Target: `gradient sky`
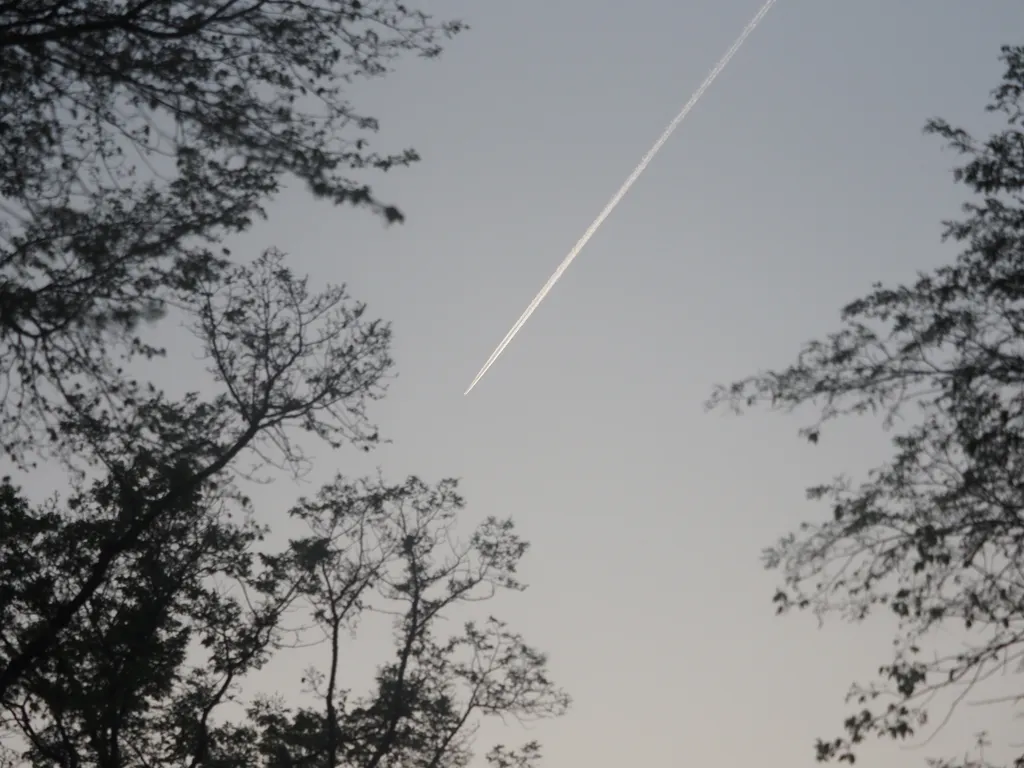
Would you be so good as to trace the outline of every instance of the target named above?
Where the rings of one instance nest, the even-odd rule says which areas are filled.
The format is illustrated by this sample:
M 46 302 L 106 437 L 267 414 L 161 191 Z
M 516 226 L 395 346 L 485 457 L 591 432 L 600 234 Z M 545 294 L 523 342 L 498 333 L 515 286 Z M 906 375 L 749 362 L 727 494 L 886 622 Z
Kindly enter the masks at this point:
M 396 74 L 358 90 L 355 104 L 382 119 L 381 143 L 416 146 L 424 160 L 415 168 L 372 179 L 377 192 L 401 205 L 409 222 L 388 230 L 365 212 L 316 205 L 301 191 L 285 194 L 241 246 L 278 245 L 316 282 L 344 280 L 375 315 L 393 321 L 399 378 L 373 414 L 393 443 L 364 461 L 347 452 L 324 457 L 323 474 L 360 472 L 378 463 L 391 478 L 461 476 L 471 518 L 512 514 L 533 546 L 522 574 L 532 588 L 493 607 L 551 655 L 552 672 L 576 701 L 568 717 L 534 728 L 552 767 L 723 765 L 812 766 L 814 736 L 836 735 L 848 683 L 888 660 L 888 624 L 818 629 L 809 618 L 775 619 L 770 602 L 776 580 L 760 566 L 759 551 L 802 519 L 824 513 L 804 500 L 803 489 L 840 471 L 858 472 L 885 458 L 885 440 L 873 424 L 851 424 L 827 433 L 817 448 L 796 439 L 797 419 L 768 414 L 736 418 L 702 411 L 713 384 L 788 361 L 803 341 L 834 328 L 839 306 L 879 280 L 901 280 L 953 256 L 939 241 L 941 218 L 956 215 L 961 194 L 948 175 L 955 158 L 920 130 L 936 114 L 971 127 L 984 125 L 983 105 L 1002 73 L 997 48 L 1024 27 L 1024 5 L 1006 0 L 781 0 L 482 382 L 464 399 L 470 379 L 569 249 L 759 6 L 761 0 L 553 0 L 545 2 L 437 1 L 432 10 L 471 22 L 439 62 L 405 61 Z M 978 723 L 1007 728 L 1009 711 L 974 709 L 931 746 L 908 754 L 891 745 L 866 752 L 880 768 L 918 764 L 949 747 L 961 754 Z M 262 496 L 267 509 L 292 503 L 296 488 L 282 482 Z M 346 664 L 358 678 L 373 666 L 354 650 Z

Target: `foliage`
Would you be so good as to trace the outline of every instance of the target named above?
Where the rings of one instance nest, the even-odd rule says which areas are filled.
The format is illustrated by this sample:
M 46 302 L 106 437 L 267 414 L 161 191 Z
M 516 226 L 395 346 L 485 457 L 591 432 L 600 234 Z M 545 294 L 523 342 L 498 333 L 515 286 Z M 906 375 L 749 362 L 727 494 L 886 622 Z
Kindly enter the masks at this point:
M 1001 54 L 1007 68 L 987 110 L 1005 118 L 1007 126 L 983 142 L 939 119 L 928 122 L 925 132 L 939 136 L 968 160 L 955 171 L 955 180 L 973 192 L 962 220 L 945 223 L 945 236 L 964 246 L 956 261 L 894 288 L 876 285 L 870 294 L 842 309 L 843 329 L 805 347 L 794 364 L 717 389 L 709 404 L 742 408 L 762 404 L 787 410 L 811 404 L 819 416 L 801 434 L 816 443 L 830 420 L 853 414 L 878 414 L 892 433 L 893 456 L 859 483 L 844 477 L 808 491 L 812 499 L 828 500 L 830 520 L 805 524 L 766 552 L 767 567 L 780 570 L 785 584 L 774 597 L 780 613 L 795 607 L 859 622 L 878 610 L 890 611 L 899 619 L 893 659 L 880 668 L 878 681 L 853 686 L 848 700 L 855 706 L 840 737 L 817 742 L 818 759 L 854 761 L 858 743 L 872 736 L 906 739 L 925 725 L 934 694 L 945 692 L 961 700 L 973 686 L 1024 659 L 1024 325 L 1024 47 L 1005 47 Z M 933 655 L 939 630 L 964 627 L 965 649 Z
M 464 27 L 390 0 L 0 0 L 0 446 L 22 473 L 44 460 L 67 472 L 69 491 L 36 502 L 10 477 L 0 480 L 0 766 L 152 768 L 465 766 L 480 717 L 544 717 L 563 713 L 569 700 L 547 677 L 545 657 L 495 617 L 452 628 L 470 604 L 522 588 L 515 573 L 526 548 L 509 521 L 485 520 L 465 542 L 455 534 L 462 503 L 453 480 L 431 487 L 414 477 L 399 485 L 338 477 L 287 515 L 306 534 L 273 549 L 240 482 L 278 470 L 305 472 L 315 449 L 373 448 L 380 439 L 368 412 L 391 374 L 390 329 L 336 285 L 315 292 L 272 246 L 247 263 L 235 259 L 222 241 L 248 226 L 289 179 L 298 179 L 317 197 L 369 207 L 387 222 L 403 220 L 397 208 L 376 199 L 360 176 L 416 161 L 413 150 L 381 155 L 368 146 L 377 122 L 348 103 L 345 89 L 354 79 L 380 77 L 401 54 L 438 55 L 441 42 Z M 174 398 L 144 376 L 148 359 L 168 354 L 156 345 L 149 327 L 173 314 L 192 334 L 180 355 L 200 353 L 209 375 L 202 388 Z M 378 668 L 374 688 L 361 694 L 344 688 L 343 640 L 371 615 L 394 616 L 394 654 Z M 252 696 L 259 671 L 289 647 L 322 637 L 323 658 L 294 689 Z M 495 768 L 532 768 L 541 750 L 533 742 L 516 749 L 497 744 L 486 756 Z M 260 509 L 263 520 L 283 517 L 283 510 Z
M 191 392 L 176 403 L 154 387 L 125 379 L 114 382 L 120 397 L 112 402 L 101 393 L 65 389 L 68 411 L 54 411 L 70 448 L 91 458 L 103 472 L 93 509 L 76 500 L 68 511 L 85 516 L 80 525 L 96 525 L 105 514 L 106 531 L 75 549 L 83 570 L 64 579 L 65 589 L 49 595 L 39 609 L 18 606 L 19 621 L 29 621 L 17 638 L 0 647 L 0 698 L 34 667 L 52 657 L 59 637 L 88 605 L 106 591 L 135 548 L 168 525 L 176 525 L 203 496 L 228 492 L 237 462 L 246 454 L 257 459 L 300 461 L 304 455 L 290 433 L 299 428 L 337 445 L 347 441 L 369 448 L 377 439 L 365 416 L 366 403 L 379 395 L 381 378 L 390 365 L 388 326 L 362 320 L 363 306 L 351 304 L 343 290 L 332 287 L 316 295 L 283 267 L 280 256 L 270 251 L 250 266 L 234 267 L 217 290 L 205 290 L 195 295 L 195 333 L 209 360 L 213 384 L 205 393 Z M 68 523 L 63 515 L 53 510 L 37 523 L 39 535 Z M 10 517 L 11 537 L 18 533 L 18 517 Z M 40 551 L 34 546 L 25 551 L 35 557 Z
M 289 514 L 309 532 L 274 555 L 253 548 L 266 531 L 252 522 L 248 500 L 230 488 L 200 493 L 147 529 L 115 563 L 100 589 L 90 595 L 65 628 L 58 648 L 5 692 L 1 722 L 31 745 L 25 756 L 31 765 L 162 766 L 464 766 L 468 762 L 474 729 L 480 716 L 538 717 L 562 713 L 569 701 L 546 677 L 546 659 L 497 619 L 465 624 L 461 632 L 445 633 L 447 615 L 462 604 L 492 597 L 497 591 L 522 589 L 514 574 L 526 547 L 508 521 L 485 520 L 467 541 L 459 543 L 453 529 L 462 503 L 451 480 L 431 488 L 413 477 L 399 485 L 337 477 L 312 500 L 301 500 Z M 109 484 L 96 483 L 67 499 L 33 507 L 8 480 L 0 488 L 6 528 L 0 547 L 0 634 L 5 648 L 15 647 L 83 580 L 124 513 Z M 309 615 L 308 635 L 327 637 L 322 667 L 311 667 L 304 679 L 313 696 L 310 705 L 289 708 L 281 694 L 243 698 L 241 684 L 289 642 L 284 618 Z M 371 612 L 395 615 L 395 653 L 378 671 L 376 689 L 358 697 L 342 687 L 344 639 Z M 537 754 L 534 744 L 523 751 L 497 747 L 493 755 L 526 757 Z M 217 718 L 231 704 L 247 706 L 245 718 Z
M 115 387 L 128 360 L 164 353 L 139 330 L 230 268 L 230 260 L 215 244 L 248 226 L 289 177 L 302 181 L 318 198 L 369 206 L 388 221 L 402 221 L 398 208 L 377 200 L 359 175 L 409 164 L 418 158 L 413 150 L 382 154 L 370 149 L 368 138 L 378 123 L 348 103 L 345 87 L 356 80 L 382 76 L 401 54 L 438 55 L 441 41 L 463 29 L 460 22 L 440 22 L 395 0 L 0 0 L 0 253 L 0 386 L 6 392 L 0 410 L 0 447 L 22 464 L 43 452 L 69 456 L 52 411 L 71 407 L 60 388 L 72 381 L 109 400 L 124 399 Z

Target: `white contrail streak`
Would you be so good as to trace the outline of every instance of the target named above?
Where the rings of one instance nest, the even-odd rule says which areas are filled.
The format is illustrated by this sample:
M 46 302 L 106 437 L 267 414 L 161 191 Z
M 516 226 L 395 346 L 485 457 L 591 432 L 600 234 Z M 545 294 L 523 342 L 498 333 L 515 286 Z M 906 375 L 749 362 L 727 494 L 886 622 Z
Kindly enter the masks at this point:
M 512 340 L 594 234 L 619 203 L 683 120 L 730 61 L 745 41 L 772 7 L 777 0 L 767 0 L 675 117 L 609 202 L 585 232 L 491 355 L 463 394 L 468 394 L 482 378 Z

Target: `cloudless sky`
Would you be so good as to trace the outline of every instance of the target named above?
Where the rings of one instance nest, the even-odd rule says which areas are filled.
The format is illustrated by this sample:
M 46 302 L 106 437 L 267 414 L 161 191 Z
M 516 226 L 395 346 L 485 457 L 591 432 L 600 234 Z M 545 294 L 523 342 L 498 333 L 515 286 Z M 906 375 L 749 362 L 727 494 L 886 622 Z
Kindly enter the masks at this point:
M 512 514 L 532 546 L 522 575 L 532 588 L 492 607 L 551 656 L 552 673 L 575 697 L 570 715 L 524 733 L 487 732 L 512 741 L 540 737 L 552 768 L 707 765 L 811 766 L 813 737 L 837 735 L 847 684 L 888 660 L 888 623 L 818 629 L 810 618 L 776 619 L 769 601 L 777 582 L 760 567 L 760 550 L 803 520 L 826 512 L 804 500 L 803 489 L 840 471 L 860 472 L 886 457 L 886 440 L 871 423 L 845 425 L 812 447 L 796 439 L 797 419 L 763 413 L 736 419 L 701 408 L 714 383 L 788 362 L 802 342 L 835 328 L 838 308 L 878 280 L 897 281 L 954 256 L 939 240 L 942 218 L 956 215 L 962 197 L 948 173 L 956 158 L 920 128 L 936 114 L 970 127 L 985 126 L 983 107 L 1002 72 L 997 49 L 1024 29 L 1024 5 L 1006 0 L 781 0 L 479 386 L 463 399 L 470 379 L 568 250 L 758 8 L 760 0 L 562 0 L 515 2 L 437 0 L 428 9 L 472 24 L 437 62 L 404 61 L 390 77 L 358 88 L 352 100 L 382 121 L 381 147 L 416 146 L 424 160 L 414 168 L 368 179 L 409 216 L 406 225 L 387 229 L 367 213 L 314 204 L 302 189 L 287 193 L 271 208 L 271 218 L 240 239 L 238 251 L 277 244 L 316 282 L 346 282 L 374 315 L 393 321 L 399 378 L 373 414 L 393 443 L 364 460 L 346 452 L 324 457 L 320 476 L 381 466 L 390 478 L 462 476 L 470 519 Z M 895 768 L 951 748 L 961 754 L 980 722 L 997 731 L 1010 725 L 1009 711 L 974 709 L 928 748 L 907 753 L 892 745 L 870 750 L 873 765 Z M 260 495 L 268 516 L 315 489 L 280 483 Z M 371 672 L 373 650 L 353 650 L 346 663 L 354 680 Z

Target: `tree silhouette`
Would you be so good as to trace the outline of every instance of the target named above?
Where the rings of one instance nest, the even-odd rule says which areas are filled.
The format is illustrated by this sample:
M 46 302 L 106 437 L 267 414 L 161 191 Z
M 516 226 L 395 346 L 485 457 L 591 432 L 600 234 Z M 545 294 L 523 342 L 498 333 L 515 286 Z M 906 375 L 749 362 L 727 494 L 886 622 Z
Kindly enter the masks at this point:
M 390 222 L 403 220 L 398 208 L 378 201 L 360 176 L 415 162 L 416 152 L 378 153 L 368 143 L 378 123 L 348 102 L 345 87 L 355 80 L 382 76 L 403 53 L 435 57 L 443 40 L 464 28 L 460 22 L 440 22 L 395 0 L 0 0 L 0 299 L 0 384 L 6 393 L 0 411 L 0 448 L 22 463 L 43 451 L 71 456 L 62 436 L 68 401 L 61 388 L 73 382 L 116 401 L 119 372 L 133 357 L 162 354 L 139 330 L 231 267 L 220 241 L 248 227 L 289 178 L 298 179 L 319 198 L 368 206 Z
M 249 266 L 234 267 L 214 287 L 198 291 L 193 297 L 194 331 L 210 363 L 213 385 L 205 395 L 194 391 L 175 403 L 154 387 L 125 379 L 117 382 L 113 405 L 104 391 L 63 390 L 69 404 L 61 417 L 66 444 L 81 455 L 87 455 L 105 472 L 103 503 L 111 523 L 94 548 L 80 547 L 77 556 L 88 556 L 88 568 L 67 581 L 69 588 L 48 598 L 47 608 L 15 638 L 7 638 L 0 650 L 0 697 L 33 667 L 52 654 L 59 636 L 92 599 L 106 590 L 121 561 L 140 541 L 195 502 L 196 497 L 230 487 L 235 462 L 244 455 L 263 460 L 300 461 L 304 456 L 290 432 L 302 429 L 337 447 L 346 441 L 368 449 L 378 438 L 366 419 L 365 404 L 380 393 L 381 378 L 389 367 L 389 329 L 379 322 L 362 320 L 363 306 L 351 303 L 342 289 L 330 288 L 320 294 L 310 294 L 303 280 L 296 279 L 283 267 L 281 255 L 269 251 Z
M 452 480 L 430 487 L 414 477 L 399 485 L 338 477 L 311 500 L 301 500 L 289 514 L 309 531 L 276 554 L 256 553 L 253 546 L 265 531 L 251 522 L 248 499 L 224 488 L 199 494 L 148 528 L 117 561 L 99 590 L 91 594 L 61 633 L 58 650 L 36 664 L 4 693 L 4 721 L 30 744 L 25 756 L 30 763 L 65 766 L 353 766 L 464 766 L 471 755 L 472 735 L 481 716 L 544 717 L 563 713 L 569 699 L 548 680 L 545 659 L 495 617 L 445 633 L 447 615 L 460 605 L 492 598 L 498 590 L 521 590 L 515 569 L 526 548 L 509 521 L 486 519 L 464 543 L 453 530 L 463 503 Z M 0 487 L 4 513 L 2 619 L 8 644 L 68 596 L 67 585 L 81 580 L 118 524 L 120 495 L 97 483 L 60 503 L 31 507 L 9 482 Z M 283 694 L 301 698 L 301 689 L 250 698 L 245 719 L 217 717 L 228 704 L 240 702 L 239 685 L 286 643 L 285 614 L 309 616 L 308 635 L 325 637 L 322 663 L 310 667 L 304 678 L 312 703 L 289 708 Z M 376 612 L 396 616 L 394 658 L 379 667 L 375 689 L 358 698 L 343 687 L 339 670 L 345 638 L 363 616 Z M 536 744 L 519 751 L 496 747 L 496 754 L 535 758 Z
M 780 614 L 794 608 L 859 622 L 881 609 L 899 617 L 894 655 L 872 683 L 853 685 L 848 700 L 856 708 L 844 724 L 844 736 L 817 741 L 818 760 L 854 761 L 858 744 L 871 736 L 904 739 L 922 730 L 937 694 L 948 693 L 955 703 L 993 674 L 1019 664 L 1024 652 L 1024 345 L 1024 132 L 1020 126 L 1024 104 L 1024 47 L 1004 47 L 1005 74 L 987 109 L 1006 118 L 1007 128 L 980 141 L 943 120 L 931 120 L 926 128 L 968 159 L 953 175 L 973 193 L 962 220 L 945 223 L 945 236 L 964 245 L 955 263 L 920 275 L 915 283 L 890 287 L 876 285 L 871 293 L 842 309 L 843 329 L 804 348 L 794 364 L 718 388 L 708 404 L 743 408 L 762 404 L 786 410 L 810 404 L 819 416 L 801 432 L 814 443 L 831 420 L 853 414 L 879 414 L 893 435 L 893 455 L 859 483 L 845 477 L 809 490 L 810 497 L 828 502 L 829 519 L 803 525 L 766 552 L 767 567 L 780 570 L 785 583 L 774 598 Z M 937 631 L 962 626 L 966 645 L 955 652 L 938 646 Z M 981 765 L 979 761 L 952 760 L 938 765 Z
M 348 103 L 345 89 L 354 79 L 379 77 L 404 53 L 435 57 L 443 40 L 465 28 L 460 22 L 438 22 L 395 0 L 0 0 L 0 444 L 22 474 L 41 462 L 66 471 L 69 490 L 42 501 L 30 498 L 13 476 L 0 480 L 0 765 L 71 768 L 464 767 L 480 717 L 542 718 L 563 713 L 569 700 L 547 677 L 545 657 L 495 617 L 452 627 L 468 605 L 520 588 L 515 569 L 526 548 L 508 521 L 486 519 L 462 542 L 456 527 L 463 504 L 454 483 L 338 478 L 290 510 L 259 510 L 299 526 L 306 534 L 272 549 L 241 481 L 303 472 L 324 449 L 372 449 L 380 439 L 368 413 L 391 374 L 390 329 L 338 285 L 314 292 L 273 246 L 248 261 L 236 260 L 223 243 L 263 213 L 285 181 L 298 179 L 317 197 L 368 207 L 386 222 L 402 221 L 400 211 L 374 197 L 362 176 L 415 161 L 415 152 L 377 153 L 368 144 L 377 122 Z M 374 688 L 361 694 L 344 688 L 343 641 L 368 615 L 394 616 L 394 652 L 379 665 Z M 199 353 L 209 375 L 201 389 L 176 398 L 132 371 L 141 358 Z M 251 696 L 255 674 L 278 653 L 322 637 L 323 657 L 294 689 Z M 193 345 L 170 352 L 155 347 L 148 330 L 171 313 L 189 329 Z M 532 741 L 520 748 L 495 745 L 485 757 L 497 768 L 530 768 L 541 753 Z M 295 636 L 294 617 L 304 617 L 306 629 Z

